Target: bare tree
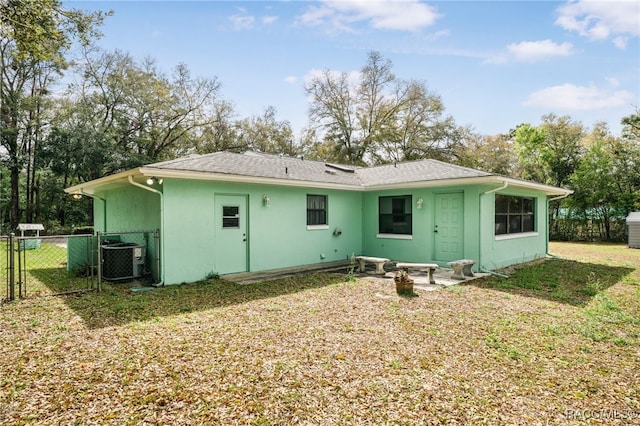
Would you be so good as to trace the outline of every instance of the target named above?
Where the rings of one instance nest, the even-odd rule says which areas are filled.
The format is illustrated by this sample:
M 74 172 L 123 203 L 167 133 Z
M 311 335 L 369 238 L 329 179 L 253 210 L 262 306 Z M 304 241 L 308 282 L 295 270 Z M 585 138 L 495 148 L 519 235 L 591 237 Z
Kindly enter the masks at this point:
M 413 80 L 400 80 L 393 74 L 391 61 L 385 59 L 377 52 L 370 52 L 366 63 L 357 77 L 344 73 L 336 73 L 326 69 L 304 88 L 311 99 L 309 118 L 320 139 L 316 144 L 324 144 L 325 148 L 313 148 L 314 152 L 334 152 L 332 159 L 354 164 L 389 162 L 429 157 L 450 157 L 453 151 L 452 147 L 460 141 L 459 130 L 451 117 L 443 117 L 444 108 L 440 97 L 430 92 L 424 83 Z

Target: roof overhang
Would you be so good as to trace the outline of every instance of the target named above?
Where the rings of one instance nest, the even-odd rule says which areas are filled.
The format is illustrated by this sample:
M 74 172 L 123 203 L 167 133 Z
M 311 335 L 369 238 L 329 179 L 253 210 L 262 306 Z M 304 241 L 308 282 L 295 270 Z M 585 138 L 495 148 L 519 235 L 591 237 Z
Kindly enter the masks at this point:
M 541 184 L 533 182 L 492 175 L 494 176 L 488 176 L 445 179 L 399 183 L 375 185 L 365 187 L 365 191 L 417 188 L 424 188 L 454 186 L 479 185 L 485 184 L 488 185 L 497 185 L 497 189 L 506 184 L 504 189 L 511 188 L 525 189 L 544 192 L 548 196 L 567 196 L 573 193 L 573 191 L 548 185 Z
M 272 178 L 208 172 L 176 170 L 150 167 L 140 167 L 73 186 L 65 189 L 68 194 L 81 194 L 90 195 L 130 185 L 129 180 L 130 175 L 134 180 L 143 181 L 149 177 L 168 179 L 167 178 L 213 181 L 312 188 L 357 191 L 371 191 L 426 188 L 485 184 L 499 187 L 507 184 L 505 188 L 516 188 L 543 192 L 546 196 L 564 197 L 570 195 L 573 191 L 562 188 L 521 180 L 494 175 L 475 177 L 444 179 L 373 185 L 368 186 L 319 182 L 289 178 Z
M 91 195 L 129 185 L 129 175 L 135 180 L 142 181 L 149 177 L 166 179 L 168 178 L 226 182 L 285 186 L 296 187 L 317 188 L 356 191 L 362 191 L 363 187 L 359 185 L 353 185 L 311 181 L 288 178 L 274 178 L 247 176 L 231 174 L 177 170 L 148 167 L 133 169 L 70 187 L 64 190 L 70 194 L 84 194 Z
M 93 195 L 99 192 L 115 189 L 124 186 L 129 185 L 128 180 L 129 176 L 131 176 L 135 179 L 143 176 L 139 169 L 133 169 L 118 173 L 94 180 L 75 185 L 64 190 L 67 193 L 72 194 Z

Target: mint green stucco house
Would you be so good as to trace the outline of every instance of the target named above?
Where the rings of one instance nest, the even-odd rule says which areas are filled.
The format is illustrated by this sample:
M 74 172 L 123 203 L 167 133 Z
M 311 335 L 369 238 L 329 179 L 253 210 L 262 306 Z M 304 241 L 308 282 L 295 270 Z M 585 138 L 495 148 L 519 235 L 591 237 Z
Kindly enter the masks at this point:
M 370 167 L 354 167 L 275 155 L 216 152 L 152 164 L 67 188 L 66 192 L 94 197 L 94 230 L 102 232 L 121 232 L 152 229 L 160 229 L 160 271 L 154 271 L 158 283 L 169 284 L 197 281 L 212 273 L 223 274 L 267 270 L 345 260 L 355 253 L 407 262 L 445 263 L 460 259 L 475 259 L 477 270 L 491 270 L 546 256 L 548 245 L 548 200 L 569 196 L 569 190 L 506 177 L 432 160 L 426 160 Z

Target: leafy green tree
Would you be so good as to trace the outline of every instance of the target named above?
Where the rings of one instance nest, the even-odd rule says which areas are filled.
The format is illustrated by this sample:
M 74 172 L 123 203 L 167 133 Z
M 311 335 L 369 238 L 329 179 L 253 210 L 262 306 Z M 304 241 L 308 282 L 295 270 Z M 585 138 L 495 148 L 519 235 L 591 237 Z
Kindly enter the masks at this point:
M 258 152 L 296 156 L 299 152 L 298 147 L 294 144 L 293 133 L 290 123 L 287 120 L 281 121 L 276 120 L 276 110 L 272 105 L 266 108 L 261 116 L 255 116 L 238 122 L 238 133 L 237 137 L 240 145 L 245 146 L 249 150 Z
M 82 125 L 90 128 L 110 145 L 112 154 L 103 173 L 109 173 L 138 166 L 146 163 L 176 157 L 196 150 L 199 138 L 216 124 L 217 117 L 209 112 L 215 111 L 220 83 L 214 78 L 194 78 L 188 68 L 182 64 L 176 67 L 171 78 L 160 73 L 151 58 L 138 63 L 128 54 L 119 51 L 109 52 L 93 50 L 87 52 L 79 73 L 84 80 L 69 89 L 75 96 L 76 113 L 84 117 Z M 86 111 L 92 111 L 91 116 L 86 116 Z
M 76 10 L 65 10 L 57 0 L 38 0 L 26 1 L 6 0 L 0 2 L 0 142 L 5 152 L 4 160 L 10 177 L 10 197 L 8 213 L 10 225 L 13 229 L 23 217 L 26 210 L 26 221 L 39 220 L 39 203 L 40 179 L 37 161 L 41 143 L 46 138 L 50 96 L 50 88 L 66 67 L 65 56 L 74 39 L 86 44 L 98 34 L 97 29 L 106 15 L 102 12 L 88 13 Z M 27 197 L 20 197 L 22 172 L 26 175 L 23 187 Z M 26 203 L 26 209 L 20 207 Z
M 567 116 L 559 117 L 553 114 L 542 116 L 543 122 L 538 128 L 526 123 L 517 127 L 515 133 L 515 144 L 520 172 L 522 178 L 554 186 L 563 187 L 570 185 L 570 179 L 577 167 L 583 150 L 582 145 L 582 139 L 584 135 L 584 127 L 579 123 L 574 122 Z M 563 200 L 557 200 L 550 203 L 550 229 L 556 234 L 559 229 L 558 219 Z
M 553 114 L 543 116 L 543 122 L 538 128 L 524 123 L 516 129 L 515 140 L 519 163 L 522 168 L 522 177 L 542 183 L 557 186 L 563 186 L 569 183 L 569 179 L 576 167 L 582 152 L 581 142 L 584 135 L 584 129 L 582 125 L 571 121 L 570 117 L 566 116 L 559 117 Z
M 458 156 L 460 165 L 493 173 L 505 176 L 514 176 L 517 165 L 518 159 L 514 149 L 514 143 L 510 135 L 501 134 L 493 136 L 483 136 L 475 134 L 471 134 Z
M 8 213 L 8 220 L 12 229 L 16 227 L 26 209 L 26 221 L 38 220 L 35 205 L 37 190 L 37 155 L 42 139 L 46 136 L 50 97 L 49 91 L 51 86 L 57 79 L 61 70 L 56 63 L 31 60 L 18 60 L 14 55 L 14 43 L 7 39 L 0 39 L 0 144 L 4 150 L 3 160 L 8 170 L 10 185 L 10 197 Z M 24 172 L 26 176 L 24 188 L 26 195 L 21 204 L 21 177 Z
M 76 9 L 67 9 L 62 6 L 62 1 L 56 0 L 2 0 L 0 4 L 0 38 L 12 41 L 12 56 L 20 61 L 27 60 L 63 63 L 65 53 L 71 46 L 74 39 L 79 41 L 86 46 L 93 40 L 101 36 L 99 29 L 105 17 L 111 15 L 111 12 L 98 11 L 89 13 Z
M 194 137 L 196 152 L 201 154 L 221 151 L 225 151 L 241 153 L 248 149 L 246 145 L 240 139 L 238 135 L 239 127 L 235 118 L 235 111 L 232 102 L 221 100 L 214 104 L 210 113 L 210 119 L 208 123 L 200 129 L 194 133 Z
M 598 123 L 592 132 L 586 139 L 587 149 L 577 168 L 571 177 L 572 186 L 575 192 L 567 204 L 571 207 L 578 210 L 578 215 L 586 221 L 594 221 L 601 226 L 600 239 L 612 240 L 612 221 L 626 217 L 628 213 L 639 206 L 640 192 L 640 146 L 629 143 L 619 138 L 613 137 L 604 123 Z
M 640 108 L 636 108 L 635 113 L 623 118 L 620 123 L 623 125 L 622 135 L 624 139 L 635 141 L 640 143 Z

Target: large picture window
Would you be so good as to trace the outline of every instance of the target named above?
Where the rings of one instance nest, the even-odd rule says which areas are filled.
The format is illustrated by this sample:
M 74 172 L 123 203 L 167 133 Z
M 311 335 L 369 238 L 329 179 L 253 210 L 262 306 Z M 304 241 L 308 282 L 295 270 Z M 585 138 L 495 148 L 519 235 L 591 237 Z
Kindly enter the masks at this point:
M 495 200 L 495 235 L 515 234 L 535 231 L 535 216 L 534 212 L 535 206 L 534 199 L 532 198 L 502 195 L 496 195 Z
M 405 196 L 395 196 L 379 197 L 379 234 L 395 234 L 412 235 L 412 195 Z
M 327 195 L 307 195 L 307 226 L 324 225 L 328 225 L 327 218 Z

